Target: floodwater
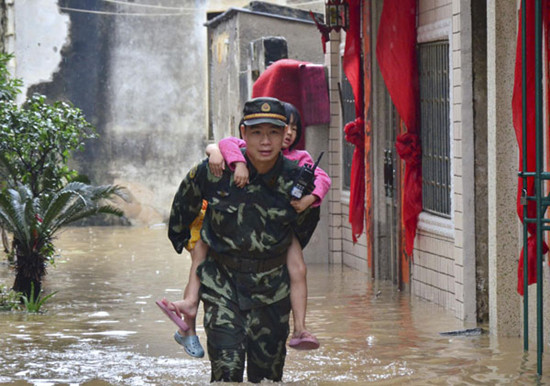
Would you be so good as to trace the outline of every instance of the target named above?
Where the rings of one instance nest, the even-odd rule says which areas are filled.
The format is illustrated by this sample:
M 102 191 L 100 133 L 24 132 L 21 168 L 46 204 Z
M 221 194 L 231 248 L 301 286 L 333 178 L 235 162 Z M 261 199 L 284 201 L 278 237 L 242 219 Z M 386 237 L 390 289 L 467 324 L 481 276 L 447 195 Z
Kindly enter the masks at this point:
M 200 385 L 209 383 L 209 363 L 207 359 L 191 359 L 173 339 L 174 327 L 153 302 L 159 298 L 179 299 L 187 279 L 190 259 L 187 254 L 178 255 L 172 249 L 163 226 L 147 228 L 112 227 L 70 228 L 64 231 L 56 242 L 60 255 L 49 271 L 44 286 L 46 292 L 59 291 L 45 306 L 42 314 L 15 312 L 0 312 L 0 384 L 37 385 Z M 307 385 L 353 385 L 373 383 L 388 385 L 410 385 L 547 384 L 549 377 L 536 378 L 536 352 L 523 353 L 521 338 L 497 339 L 487 334 L 472 336 L 444 336 L 439 333 L 462 330 L 467 326 L 439 307 L 397 291 L 387 283 L 374 285 L 367 275 L 341 266 L 312 265 L 308 272 L 309 293 L 308 314 L 309 329 L 316 333 L 322 345 L 319 350 L 305 352 L 289 349 L 283 378 L 284 384 Z M 13 275 L 3 261 L 0 265 L 0 283 L 12 285 Z M 198 333 L 204 345 L 205 341 L 201 312 L 198 319 Z M 550 373 L 550 363 L 546 360 L 543 367 Z

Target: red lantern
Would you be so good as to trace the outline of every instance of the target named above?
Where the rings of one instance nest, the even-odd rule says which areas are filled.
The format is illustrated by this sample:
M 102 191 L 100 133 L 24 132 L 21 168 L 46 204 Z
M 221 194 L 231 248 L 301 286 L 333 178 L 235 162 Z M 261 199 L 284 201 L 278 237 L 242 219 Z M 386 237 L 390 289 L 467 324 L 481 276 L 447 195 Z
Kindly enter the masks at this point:
M 314 15 L 312 11 L 310 11 L 310 16 L 315 23 L 322 36 L 323 51 L 325 54 L 325 45 L 330 39 L 329 33 L 333 30 L 338 32 L 342 29 L 346 31 L 349 27 L 349 7 L 348 0 L 327 0 L 325 6 L 326 24 L 318 20 Z
M 329 29 L 338 32 L 342 29 L 346 30 L 349 26 L 349 6 L 347 0 L 328 0 L 325 5 L 326 25 Z

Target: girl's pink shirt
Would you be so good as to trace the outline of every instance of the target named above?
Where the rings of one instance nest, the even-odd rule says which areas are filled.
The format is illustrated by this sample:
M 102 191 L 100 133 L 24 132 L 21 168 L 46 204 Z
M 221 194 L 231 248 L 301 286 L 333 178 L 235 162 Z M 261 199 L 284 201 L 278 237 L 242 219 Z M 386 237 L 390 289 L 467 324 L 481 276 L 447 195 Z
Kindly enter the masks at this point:
M 223 157 L 231 170 L 234 170 L 236 162 L 242 162 L 246 163 L 246 160 L 240 149 L 246 147 L 246 143 L 244 140 L 234 137 L 228 137 L 223 139 L 219 142 L 218 146 Z M 315 175 L 315 188 L 312 193 L 319 199 L 311 207 L 315 207 L 319 206 L 331 187 L 331 179 L 325 171 L 318 167 L 317 167 L 314 173 Z M 298 161 L 298 165 L 302 167 L 305 163 L 312 165 L 315 163 L 310 155 L 307 151 L 299 150 L 290 150 L 284 149 L 282 153 L 287 159 L 294 161 Z

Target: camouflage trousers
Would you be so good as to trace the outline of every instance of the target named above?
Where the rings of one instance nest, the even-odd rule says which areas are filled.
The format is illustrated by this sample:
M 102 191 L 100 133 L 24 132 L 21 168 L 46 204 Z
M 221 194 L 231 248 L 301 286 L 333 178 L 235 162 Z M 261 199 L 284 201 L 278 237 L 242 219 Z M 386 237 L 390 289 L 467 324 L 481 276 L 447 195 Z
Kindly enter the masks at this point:
M 281 381 L 286 354 L 286 341 L 289 331 L 290 298 L 287 297 L 276 303 L 247 310 L 240 310 L 237 304 L 203 287 L 201 296 L 204 306 L 204 327 L 206 332 L 208 353 L 211 364 L 211 381 L 242 382 L 246 357 L 247 363 L 247 374 L 248 382 L 258 383 L 263 379 L 268 379 L 274 381 Z

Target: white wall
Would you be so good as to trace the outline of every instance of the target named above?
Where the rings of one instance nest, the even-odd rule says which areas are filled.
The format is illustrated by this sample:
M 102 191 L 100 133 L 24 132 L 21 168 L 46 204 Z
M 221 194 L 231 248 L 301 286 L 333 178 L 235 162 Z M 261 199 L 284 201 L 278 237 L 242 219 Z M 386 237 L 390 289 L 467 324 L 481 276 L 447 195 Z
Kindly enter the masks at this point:
M 19 0 L 14 2 L 13 22 L 16 29 L 16 34 L 14 52 L 16 56 L 15 76 L 24 80 L 21 99 L 23 99 L 28 87 L 41 82 L 51 81 L 62 59 L 61 54 L 62 47 L 69 42 L 69 16 L 60 12 L 57 5 L 58 0 Z

